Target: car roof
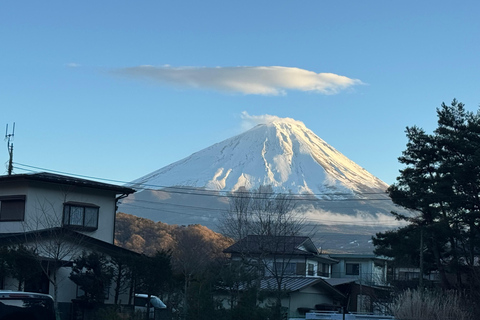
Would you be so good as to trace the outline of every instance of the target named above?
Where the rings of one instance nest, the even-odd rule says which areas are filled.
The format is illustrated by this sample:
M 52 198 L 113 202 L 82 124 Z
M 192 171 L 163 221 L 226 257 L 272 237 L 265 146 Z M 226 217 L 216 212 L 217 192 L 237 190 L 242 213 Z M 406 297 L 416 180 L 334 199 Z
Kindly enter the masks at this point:
M 4 290 L 0 290 L 0 298 L 46 298 L 54 300 L 53 299 L 51 295 L 46 294 L 30 292 L 16 291 Z

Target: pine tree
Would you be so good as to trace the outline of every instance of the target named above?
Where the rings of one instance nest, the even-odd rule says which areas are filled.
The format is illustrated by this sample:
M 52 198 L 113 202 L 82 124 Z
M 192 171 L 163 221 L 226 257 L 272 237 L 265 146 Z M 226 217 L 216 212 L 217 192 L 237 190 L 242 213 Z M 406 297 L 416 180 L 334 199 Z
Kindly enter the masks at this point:
M 440 272 L 443 286 L 449 289 L 453 284 L 447 279 L 447 273 L 456 274 L 455 287 L 466 286 L 462 283 L 463 275 L 468 274 L 470 288 L 473 289 L 472 284 L 478 285 L 478 276 L 475 266 L 475 259 L 480 249 L 480 114 L 466 111 L 463 104 L 453 99 L 451 105 L 442 104 L 437 110 L 438 126 L 432 134 L 428 134 L 421 128 L 415 126 L 406 128 L 408 144 L 398 161 L 406 166 L 397 178 L 397 182 L 388 188 L 389 195 L 394 203 L 414 211 L 414 217 L 396 216 L 407 221 L 411 224 L 406 228 L 422 230 L 426 240 L 424 249 L 434 256 L 433 266 Z M 374 240 L 378 252 L 387 252 L 389 248 L 402 246 L 398 243 L 394 243 L 406 229 L 399 229 L 395 238 L 391 234 L 379 233 Z

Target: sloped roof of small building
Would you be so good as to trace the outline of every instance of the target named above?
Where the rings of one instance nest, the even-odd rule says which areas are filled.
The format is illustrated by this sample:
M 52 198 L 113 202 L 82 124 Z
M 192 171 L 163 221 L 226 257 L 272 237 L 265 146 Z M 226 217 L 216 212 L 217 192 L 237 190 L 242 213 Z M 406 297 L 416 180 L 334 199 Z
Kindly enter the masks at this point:
M 138 253 L 86 235 L 64 227 L 56 227 L 47 229 L 18 233 L 12 233 L 0 234 L 0 246 L 7 245 L 26 244 L 41 240 L 60 238 L 78 244 L 79 247 L 86 247 L 90 250 L 97 250 L 105 254 L 111 255 L 115 254 L 130 255 L 140 255 Z
M 317 286 L 325 290 L 329 293 L 339 298 L 346 298 L 343 294 L 331 285 L 325 280 L 321 278 L 299 277 L 284 277 L 281 279 L 282 283 L 282 290 L 285 290 L 287 292 L 292 292 L 299 291 L 308 287 Z M 274 291 L 278 290 L 277 285 L 277 279 L 274 277 L 266 277 L 259 280 L 258 285 L 258 289 L 265 291 Z M 247 284 L 243 284 L 238 287 L 240 291 L 247 288 Z
M 40 172 L 38 173 L 4 175 L 0 176 L 0 182 L 12 182 L 31 181 L 35 181 L 58 184 L 98 189 L 112 191 L 119 194 L 130 194 L 135 192 L 135 190 L 131 188 L 126 187 L 113 184 L 105 183 L 86 179 L 63 175 L 44 172 Z
M 309 237 L 301 236 L 271 236 L 249 235 L 224 250 L 225 253 L 241 253 L 248 252 L 252 254 L 255 253 L 263 253 L 267 252 L 272 253 L 284 253 L 304 255 L 309 255 L 313 253 L 317 253 L 316 247 L 314 246 Z M 299 248 L 303 245 L 305 249 Z
M 325 255 L 320 255 L 317 248 L 309 237 L 303 236 L 273 236 L 253 235 L 249 235 L 224 250 L 224 253 L 239 254 L 247 254 L 251 255 L 260 254 L 279 254 L 297 256 L 315 256 L 336 263 L 338 261 Z
M 359 279 L 353 278 L 329 278 L 324 280 L 332 286 L 336 286 L 348 283 L 353 283 L 357 281 Z

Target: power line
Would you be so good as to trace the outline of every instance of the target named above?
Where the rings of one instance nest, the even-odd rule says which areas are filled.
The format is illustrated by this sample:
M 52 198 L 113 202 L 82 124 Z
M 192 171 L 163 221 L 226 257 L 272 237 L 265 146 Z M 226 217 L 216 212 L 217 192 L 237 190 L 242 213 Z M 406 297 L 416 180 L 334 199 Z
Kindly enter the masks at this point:
M 236 194 L 225 195 L 219 194 L 219 192 L 215 190 L 202 190 L 190 188 L 185 189 L 195 190 L 195 192 L 183 192 L 170 189 L 184 189 L 186 188 L 174 187 L 165 187 L 165 190 L 149 189 L 143 189 L 154 192 L 163 192 L 181 194 L 200 196 L 212 196 L 222 198 L 236 198 Z M 389 197 L 379 199 L 365 198 L 357 199 L 353 198 L 331 199 L 321 199 L 317 198 L 313 199 L 309 198 L 300 198 L 288 199 L 294 201 L 302 200 L 310 202 L 313 204 L 317 203 L 346 202 L 350 202 L 384 201 L 390 201 Z M 152 201 L 140 199 L 133 199 L 132 202 L 158 205 L 163 206 L 167 206 L 187 208 L 197 210 L 219 211 L 223 212 L 227 211 L 226 209 L 195 206 L 170 203 L 166 203 L 158 201 Z M 23 164 L 15 163 L 15 164 L 31 168 L 58 173 L 94 179 L 117 182 L 123 182 L 119 180 L 102 179 L 89 176 L 72 174 L 70 173 L 42 168 Z M 356 206 L 336 206 L 332 209 L 352 208 L 356 208 Z M 137 206 L 145 209 L 158 210 L 154 208 L 130 204 L 125 204 L 123 205 Z M 341 195 L 339 194 L 316 194 L 319 195 L 326 195 L 330 196 L 335 195 Z M 269 197 L 261 198 L 257 197 L 254 199 L 272 199 Z M 30 172 L 35 172 L 31 170 L 20 168 L 22 170 Z M 289 195 L 306 196 L 301 194 L 287 194 Z M 366 194 L 381 194 L 379 193 L 363 193 Z M 210 192 L 215 192 L 215 194 L 210 193 L 206 193 L 203 191 Z M 161 209 L 166 213 L 167 209 Z M 243 192 L 246 194 L 251 194 L 248 192 Z M 177 212 L 169 211 L 173 213 L 179 213 Z M 272 195 L 270 192 L 268 195 Z M 356 194 L 362 194 L 361 192 Z
M 252 193 L 248 191 L 236 191 L 229 194 L 220 194 L 225 191 L 184 186 L 180 187 L 149 184 L 138 184 L 117 180 L 101 178 L 91 176 L 75 174 L 22 164 L 15 162 L 16 165 L 41 170 L 43 171 L 67 175 L 96 180 L 114 182 L 130 185 L 138 189 L 159 192 L 165 192 L 179 194 L 183 194 L 203 196 L 210 196 L 222 198 L 235 198 L 242 194 L 251 195 Z M 342 193 L 310 193 L 306 194 L 294 193 L 276 193 L 254 192 L 255 199 L 270 199 L 270 197 L 260 198 L 256 195 L 262 195 L 269 196 L 273 195 L 278 196 L 303 197 L 293 199 L 291 200 L 310 201 L 314 202 L 319 201 L 390 201 L 389 197 L 382 198 L 342 199 L 314 199 L 306 198 L 304 197 L 317 196 L 328 196 L 328 197 L 361 195 L 386 195 L 386 192 L 364 192 Z M 17 169 L 32 172 L 34 171 L 16 167 Z M 158 189 L 162 187 L 162 191 Z M 189 192 L 190 189 L 193 192 Z
M 78 177 L 95 180 L 105 181 L 121 183 L 127 184 L 128 182 L 117 180 L 102 178 L 95 177 L 84 175 L 76 174 L 60 171 L 43 168 L 29 165 L 23 164 L 16 162 L 12 162 L 16 165 L 17 165 L 29 168 L 36 169 L 47 172 L 61 174 Z M 14 167 L 17 169 L 29 172 L 37 172 L 33 170 L 30 170 L 18 167 Z
M 320 218 L 311 218 L 305 218 L 306 221 L 311 222 L 317 221 L 320 222 L 325 222 L 321 225 L 328 225 L 337 223 L 337 225 L 351 225 L 374 226 L 384 226 L 387 224 L 392 224 L 392 222 L 384 222 L 364 221 L 354 220 L 356 221 L 334 220 L 327 220 Z M 172 211 L 172 210 L 156 208 L 138 205 L 129 203 L 125 203 L 124 206 L 144 209 L 148 210 L 157 211 L 160 213 L 171 213 L 175 214 L 191 216 L 196 217 L 208 217 L 207 215 L 195 214 L 191 213 L 187 213 L 183 211 Z M 225 213 L 229 211 L 217 208 L 206 208 L 190 206 L 186 206 L 196 209 L 202 209 L 214 211 L 220 211 Z M 312 224 L 306 223 L 305 226 L 314 226 L 319 224 Z M 178 206 L 173 204 L 166 204 L 164 205 Z M 183 205 L 178 205 L 180 207 L 186 207 Z M 158 203 L 162 205 L 164 203 Z
M 321 223 L 321 225 L 327 226 L 331 224 L 344 225 L 381 226 L 385 226 L 385 223 L 361 221 L 330 220 L 326 221 L 320 218 L 308 218 L 308 222 L 315 222 L 316 221 Z M 158 205 L 192 209 L 195 210 L 203 210 L 223 212 L 229 211 L 228 209 L 214 208 L 196 206 L 168 203 L 163 203 L 165 202 L 134 199 L 132 202 Z M 196 214 L 179 211 L 170 210 L 163 208 L 156 208 L 129 203 L 125 203 L 122 205 L 126 206 L 161 212 L 196 217 L 206 217 L 206 215 Z M 199 192 L 183 192 L 168 190 L 171 188 L 166 186 L 167 190 L 146 189 L 150 191 L 163 192 L 203 196 L 207 195 L 225 198 L 233 198 L 236 196 L 229 195 L 207 194 Z M 115 182 L 122 182 L 124 181 L 116 180 L 95 178 L 90 176 L 80 175 L 76 175 L 60 171 L 50 170 L 38 167 L 31 166 L 15 163 L 16 165 L 20 165 L 31 168 L 62 174 L 70 175 L 87 178 Z M 366 201 L 391 200 L 389 199 L 305 199 L 312 202 L 321 202 L 356 201 Z M 335 209 L 346 208 L 356 208 L 353 206 L 336 206 Z M 316 226 L 319 224 L 306 223 L 305 226 Z M 30 172 L 34 172 L 36 171 L 26 169 L 18 168 L 19 169 Z M 182 188 L 175 187 L 172 189 L 180 189 Z M 193 190 L 197 191 L 197 189 L 187 188 Z M 323 224 L 320 222 L 328 222 Z M 213 190 L 205 190 L 208 191 L 215 191 Z M 368 194 L 375 194 L 373 193 L 365 193 Z

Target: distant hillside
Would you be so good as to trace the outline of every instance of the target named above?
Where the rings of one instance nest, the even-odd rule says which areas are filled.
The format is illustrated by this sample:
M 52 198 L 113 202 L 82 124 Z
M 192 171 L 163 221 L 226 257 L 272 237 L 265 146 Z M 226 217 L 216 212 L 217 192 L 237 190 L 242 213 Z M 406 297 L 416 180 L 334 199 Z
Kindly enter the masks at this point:
M 140 253 L 152 255 L 158 251 L 167 250 L 172 250 L 172 255 L 175 260 L 179 251 L 183 250 L 183 246 L 192 245 L 187 243 L 194 241 L 197 245 L 201 244 L 202 250 L 212 258 L 222 255 L 222 251 L 233 243 L 233 240 L 211 230 L 206 227 L 197 224 L 188 226 L 170 225 L 160 222 L 155 222 L 151 220 L 120 212 L 116 214 L 115 233 L 115 244 L 124 248 Z

